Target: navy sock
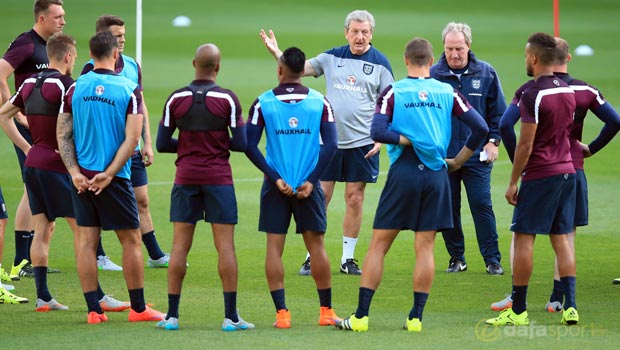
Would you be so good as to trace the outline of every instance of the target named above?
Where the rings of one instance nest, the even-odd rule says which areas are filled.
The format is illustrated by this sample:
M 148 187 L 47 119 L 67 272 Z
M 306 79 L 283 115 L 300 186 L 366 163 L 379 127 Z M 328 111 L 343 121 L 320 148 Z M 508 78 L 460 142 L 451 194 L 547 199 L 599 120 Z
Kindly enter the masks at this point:
M 99 237 L 99 243 L 98 243 L 96 256 L 106 256 L 106 254 L 103 248 L 102 243 L 101 234 Z
M 36 288 L 37 298 L 42 300 L 48 303 L 52 298 L 48 289 L 47 282 L 47 266 L 37 266 L 33 268 L 35 284 Z
M 358 305 L 357 309 L 354 316 L 358 319 L 369 315 L 369 310 L 372 299 L 375 292 L 374 290 L 367 288 L 361 287 L 359 288 Z
M 516 314 L 520 314 L 526 310 L 526 305 L 527 291 L 528 287 L 527 285 L 523 286 L 517 286 L 513 285 L 512 297 L 513 303 L 512 309 Z
M 422 321 L 422 317 L 425 305 L 429 295 L 429 293 L 418 292 L 414 292 L 413 294 L 414 298 L 414 303 L 412 308 L 409 314 L 409 320 L 411 320 L 415 318 L 417 318 L 421 321 Z
M 180 294 L 168 294 L 168 312 L 166 318 L 167 319 L 171 317 L 178 318 L 179 316 L 179 312 Z
M 565 298 L 564 301 L 564 310 L 570 307 L 576 308 L 575 294 L 576 290 L 576 276 L 565 276 L 560 279 L 564 293 Z
M 279 289 L 270 292 L 276 311 L 284 309 L 287 309 L 285 302 L 285 290 L 283 289 Z
M 102 314 L 103 312 L 99 303 L 99 299 L 97 297 L 97 292 L 95 291 L 92 291 L 84 293 L 84 297 L 86 301 L 88 309 L 88 312 L 97 312 L 98 314 Z
M 29 243 L 28 243 L 30 236 L 30 231 L 21 231 L 15 230 L 15 256 L 13 266 L 17 266 L 25 259 L 30 261 L 28 258 L 29 254 L 28 249 L 29 251 Z
M 31 247 L 34 237 L 34 230 L 32 231 L 30 231 L 30 235 L 29 235 L 27 243 L 27 247 L 26 252 L 27 260 L 31 262 L 32 260 L 30 254 Z
M 135 289 L 129 290 L 129 295 L 130 299 L 131 307 L 134 311 L 139 313 L 144 312 L 146 308 L 144 296 L 144 292 L 143 288 L 138 288 L 140 289 Z
M 225 313 L 225 317 L 229 319 L 234 322 L 238 322 L 239 321 L 238 317 L 236 304 L 237 292 L 223 292 L 224 300 Z
M 332 298 L 331 288 L 328 288 L 324 289 L 317 289 L 317 291 L 319 296 L 320 306 L 323 307 L 327 307 L 331 308 L 332 306 L 331 302 Z
M 161 249 L 155 236 L 154 230 L 142 235 L 142 241 L 146 248 L 148 252 L 150 258 L 154 260 L 161 258 L 165 255 Z
M 563 290 L 562 285 L 560 281 L 554 279 L 553 285 L 553 289 L 549 300 L 551 302 L 558 302 L 562 303 L 563 301 Z
M 324 289 L 319 289 L 315 290 L 319 293 L 319 304 L 323 307 L 327 307 L 331 309 L 332 305 L 332 289 L 330 288 L 326 288 Z
M 99 283 L 98 284 L 97 289 L 96 293 L 97 291 L 97 296 L 98 300 L 101 300 L 105 295 L 105 294 L 102 289 Z

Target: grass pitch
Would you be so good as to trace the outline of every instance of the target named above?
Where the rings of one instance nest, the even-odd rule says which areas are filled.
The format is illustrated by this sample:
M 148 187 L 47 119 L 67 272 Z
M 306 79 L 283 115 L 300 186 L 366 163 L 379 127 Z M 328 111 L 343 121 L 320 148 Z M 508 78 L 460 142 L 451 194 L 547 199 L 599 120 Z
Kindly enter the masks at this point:
M 590 192 L 590 226 L 579 230 L 577 238 L 577 298 L 581 319 L 579 327 L 559 326 L 560 316 L 543 311 L 551 286 L 553 251 L 545 237 L 539 237 L 535 251 L 535 266 L 529 290 L 530 327 L 496 328 L 483 326 L 480 322 L 495 315 L 488 306 L 510 291 L 508 252 L 512 209 L 503 198 L 511 166 L 504 152 L 494 167 L 492 188 L 506 276 L 487 276 L 477 249 L 472 221 L 464 200 L 463 215 L 469 271 L 454 275 L 444 274 L 448 259 L 440 236 L 436 243 L 436 278 L 425 312 L 423 333 L 412 335 L 400 329 L 412 303 L 413 233 L 403 231 L 387 256 L 385 274 L 371 308 L 369 333 L 362 334 L 347 333 L 317 326 L 318 312 L 317 294 L 312 279 L 296 275 L 305 253 L 301 238 L 291 234 L 285 252 L 287 304 L 293 315 L 293 328 L 284 331 L 271 328 L 275 313 L 267 288 L 263 268 L 265 237 L 257 231 L 258 203 L 261 175 L 242 154 L 233 154 L 232 161 L 240 215 L 235 235 L 239 270 L 239 307 L 243 318 L 258 325 L 255 331 L 230 334 L 218 330 L 223 317 L 223 302 L 210 230 L 206 224 L 199 224 L 181 299 L 179 332 L 158 331 L 152 323 L 126 324 L 126 314 L 109 314 L 110 322 L 95 327 L 85 324 L 86 309 L 75 270 L 70 231 L 65 223 L 59 220 L 50 253 L 50 266 L 63 269 L 63 273 L 49 276 L 50 291 L 61 302 L 71 307 L 71 311 L 40 314 L 33 312 L 36 295 L 31 278 L 16 282 L 17 294 L 32 299 L 28 305 L 0 305 L 0 327 L 3 331 L 2 346 L 11 349 L 144 348 L 291 349 L 343 348 L 347 349 L 400 348 L 558 348 L 565 349 L 612 348 L 619 336 L 620 322 L 617 316 L 619 286 L 611 286 L 611 279 L 619 277 L 617 228 L 620 224 L 617 212 L 619 143 L 617 139 L 586 163 Z M 277 1 L 248 1 L 211 2 L 144 0 L 143 55 L 144 92 L 149 108 L 153 138 L 167 94 L 193 80 L 191 61 L 197 45 L 211 41 L 221 47 L 223 58 L 218 84 L 236 91 L 246 112 L 257 95 L 276 85 L 275 64 L 257 35 L 260 28 L 275 30 L 281 48 L 298 45 L 310 57 L 332 47 L 346 44 L 342 30 L 345 15 L 353 9 L 367 9 L 375 15 L 376 22 L 373 44 L 389 57 L 397 79 L 405 76 L 402 54 L 405 43 L 416 35 L 432 41 L 437 59 L 441 53 L 441 30 L 448 21 L 463 21 L 473 26 L 473 52 L 496 67 L 508 100 L 526 79 L 522 53 L 527 38 L 533 31 L 553 32 L 552 1 L 479 1 L 473 2 L 331 1 L 319 0 L 308 4 Z M 600 88 L 614 107 L 620 103 L 620 87 L 615 67 L 620 51 L 613 38 L 620 36 L 620 27 L 616 26 L 620 5 L 614 0 L 599 0 L 587 2 L 565 1 L 561 2 L 561 34 L 574 47 L 585 43 L 594 49 L 594 56 L 574 56 L 569 68 L 573 75 Z M 78 39 L 79 63 L 88 61 L 87 41 L 94 31 L 94 22 L 99 15 L 109 13 L 122 16 L 127 21 L 127 55 L 135 54 L 135 4 L 129 0 L 65 1 L 67 25 L 65 31 Z M 342 186 L 338 186 L 329 211 L 329 228 L 325 239 L 333 270 L 333 304 L 341 317 L 355 311 L 359 279 L 336 272 L 341 252 L 341 224 L 344 211 Z M 174 155 L 156 154 L 154 165 L 149 169 L 151 210 L 162 249 L 170 251 L 173 225 L 168 221 L 169 193 L 174 175 Z M 13 219 L 22 186 L 12 146 L 4 134 L 0 135 L 0 183 L 11 215 L 5 242 L 3 266 L 10 268 L 13 256 Z M 32 25 L 32 1 L 4 0 L 0 41 L 6 44 Z M 378 183 L 367 187 L 364 220 L 356 254 L 362 261 L 369 241 L 373 217 L 385 176 Z M 166 270 L 146 270 L 145 289 L 147 300 L 164 312 L 167 308 Z M 100 278 L 105 291 L 121 299 L 129 299 L 120 272 L 101 272 Z M 105 249 L 115 262 L 120 262 L 120 247 L 111 233 L 104 234 Z M 586 119 L 584 140 L 590 141 L 597 135 L 602 124 L 592 115 Z M 172 28 L 172 19 L 180 14 L 192 18 L 192 27 Z M 306 78 L 304 83 L 324 92 L 324 79 Z M 388 160 L 382 158 L 381 174 L 387 173 Z

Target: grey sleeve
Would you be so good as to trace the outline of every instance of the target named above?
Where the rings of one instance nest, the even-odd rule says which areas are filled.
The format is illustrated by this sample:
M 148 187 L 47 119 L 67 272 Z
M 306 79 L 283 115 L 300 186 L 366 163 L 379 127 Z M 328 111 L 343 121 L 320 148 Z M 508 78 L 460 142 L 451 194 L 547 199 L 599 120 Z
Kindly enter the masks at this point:
M 328 56 L 324 53 L 319 54 L 319 55 L 308 60 L 309 62 L 312 66 L 315 72 L 315 77 L 318 77 L 324 74 L 323 66 L 327 57 Z
M 382 66 L 380 80 L 379 93 L 383 92 L 384 90 L 394 82 L 394 79 L 392 74 L 387 68 Z

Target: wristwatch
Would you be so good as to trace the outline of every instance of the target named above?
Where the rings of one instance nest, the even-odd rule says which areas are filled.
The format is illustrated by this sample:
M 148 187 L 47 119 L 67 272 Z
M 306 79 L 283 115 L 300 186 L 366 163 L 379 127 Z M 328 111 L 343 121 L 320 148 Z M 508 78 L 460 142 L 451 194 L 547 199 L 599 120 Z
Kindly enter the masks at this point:
M 494 138 L 490 138 L 488 141 L 489 143 L 493 143 L 495 146 L 499 147 L 501 141 L 498 139 Z

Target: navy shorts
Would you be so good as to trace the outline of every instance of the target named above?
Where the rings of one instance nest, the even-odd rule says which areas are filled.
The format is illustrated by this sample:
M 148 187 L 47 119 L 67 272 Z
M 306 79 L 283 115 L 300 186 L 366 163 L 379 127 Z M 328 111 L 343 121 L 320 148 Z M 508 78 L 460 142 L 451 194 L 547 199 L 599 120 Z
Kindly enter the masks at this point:
M 379 153 L 369 158 L 364 158 L 367 153 L 374 147 L 374 144 L 364 146 L 350 149 L 337 149 L 336 153 L 329 164 L 326 168 L 321 177 L 321 181 L 354 182 L 376 183 L 379 173 Z
M 4 198 L 3 196 L 1 186 L 0 188 L 0 219 L 6 219 L 8 218 L 8 214 Z
M 75 189 L 72 183 L 71 178 L 68 174 L 61 173 L 25 166 L 24 172 L 26 188 L 30 204 L 32 215 L 44 214 L 50 222 L 59 217 L 75 217 L 72 203 L 71 194 Z
M 259 231 L 270 233 L 282 234 L 286 234 L 290 225 L 291 214 L 294 218 L 296 223 L 296 233 L 302 233 L 305 231 L 314 231 L 324 233 L 327 226 L 326 219 L 325 198 L 321 187 L 319 183 L 314 184 L 314 189 L 309 197 L 301 200 L 293 197 L 289 197 L 281 193 L 278 189 L 275 184 L 268 180 L 264 180 L 261 191 L 259 226 Z
M 122 178 L 115 177 L 110 184 L 99 195 L 95 195 L 94 192 L 88 191 L 84 193 L 78 194 L 76 190 L 72 190 L 72 199 L 74 207 L 77 224 L 84 227 L 100 227 L 104 230 L 116 230 L 135 229 L 139 228 L 139 220 L 137 204 L 130 180 Z
M 174 184 L 171 193 L 171 198 L 170 221 L 196 224 L 197 221 L 202 220 L 210 223 L 223 224 L 237 224 L 238 220 L 237 205 L 235 193 L 233 185 L 180 185 Z
M 18 146 L 14 145 L 19 164 L 22 177 L 22 183 L 23 181 L 25 184 L 24 167 L 26 156 L 22 150 Z M 19 123 L 14 119 L 15 126 L 16 125 L 18 130 L 27 142 L 32 146 L 33 142 L 29 129 L 25 127 Z
M 577 169 L 576 172 L 576 198 L 575 215 L 574 222 L 575 226 L 587 226 L 588 224 L 589 209 L 588 202 L 588 192 L 587 181 L 585 173 L 583 170 Z
M 513 215 L 511 231 L 520 233 L 533 234 L 564 234 L 572 232 L 574 227 L 576 188 L 575 174 L 561 174 L 522 182 L 518 193 L 517 202 Z
M 133 187 L 138 187 L 143 186 L 148 184 L 148 179 L 147 174 L 146 167 L 143 161 L 141 152 L 137 151 L 132 155 L 131 160 L 131 182 Z
M 387 179 L 378 204 L 373 225 L 373 229 L 395 229 L 402 230 L 409 229 L 415 231 L 442 231 L 453 227 L 450 188 L 447 169 L 443 168 L 438 171 L 431 170 L 421 162 L 411 147 L 405 147 L 401 156 L 393 163 L 388 172 Z

